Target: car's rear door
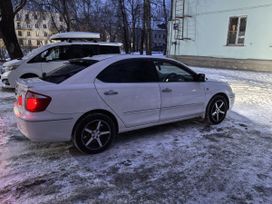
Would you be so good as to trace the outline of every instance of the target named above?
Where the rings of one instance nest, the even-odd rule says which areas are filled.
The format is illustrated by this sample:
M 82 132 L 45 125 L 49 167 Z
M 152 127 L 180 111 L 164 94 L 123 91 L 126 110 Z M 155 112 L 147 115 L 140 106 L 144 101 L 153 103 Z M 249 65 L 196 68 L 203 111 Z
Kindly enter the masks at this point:
M 95 82 L 95 85 L 99 94 L 105 102 L 119 117 L 127 127 L 131 127 L 141 125 L 158 122 L 160 110 L 160 88 L 158 83 L 158 79 L 155 67 L 151 60 L 143 59 L 130 59 L 120 61 L 111 65 L 99 74 Z
M 155 60 L 154 62 L 159 75 L 161 96 L 161 107 L 160 120 L 163 121 L 179 119 L 185 118 L 192 117 L 203 114 L 204 110 L 204 103 L 205 99 L 204 84 L 201 82 L 195 80 L 195 73 L 194 73 L 183 65 L 167 60 Z

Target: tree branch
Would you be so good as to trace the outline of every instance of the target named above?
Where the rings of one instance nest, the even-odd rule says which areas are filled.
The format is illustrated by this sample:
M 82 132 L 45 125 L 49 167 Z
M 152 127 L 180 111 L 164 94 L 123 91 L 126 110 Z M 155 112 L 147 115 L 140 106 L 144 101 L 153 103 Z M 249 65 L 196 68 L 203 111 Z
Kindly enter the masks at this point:
M 14 16 L 24 7 L 27 1 L 28 0 L 21 0 L 20 3 L 19 2 L 17 6 L 16 4 L 13 14 Z

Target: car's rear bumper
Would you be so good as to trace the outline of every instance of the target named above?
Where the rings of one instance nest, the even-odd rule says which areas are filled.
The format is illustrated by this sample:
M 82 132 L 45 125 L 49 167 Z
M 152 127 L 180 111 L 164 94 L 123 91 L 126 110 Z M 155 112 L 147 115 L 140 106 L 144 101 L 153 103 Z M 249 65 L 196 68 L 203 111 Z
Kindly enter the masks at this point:
M 56 142 L 69 141 L 71 140 L 72 132 L 73 127 L 75 122 L 73 118 L 72 117 L 68 117 L 49 119 L 39 119 L 41 120 L 33 119 L 28 119 L 21 116 L 20 115 L 16 106 L 14 108 L 14 112 L 16 116 L 17 124 L 18 128 L 22 134 L 28 138 L 32 141 L 41 142 Z

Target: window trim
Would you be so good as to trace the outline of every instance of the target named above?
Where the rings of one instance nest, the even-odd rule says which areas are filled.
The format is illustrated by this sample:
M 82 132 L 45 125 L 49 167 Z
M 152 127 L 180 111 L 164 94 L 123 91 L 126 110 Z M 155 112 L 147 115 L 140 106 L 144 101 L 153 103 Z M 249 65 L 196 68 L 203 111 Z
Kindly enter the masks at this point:
M 247 24 L 248 20 L 247 22 L 248 16 L 246 15 L 243 15 L 239 16 L 231 16 L 229 17 L 229 21 L 227 31 L 227 39 L 226 46 L 232 47 L 230 46 L 237 47 L 244 47 L 245 45 L 245 41 L 247 26 Z M 238 18 L 237 30 L 235 40 L 235 44 L 233 44 L 229 43 L 230 26 L 231 20 L 233 18 Z M 240 30 L 241 20 L 242 19 L 245 18 L 246 20 L 246 25 L 245 29 L 244 42 L 242 43 L 238 43 L 239 39 Z

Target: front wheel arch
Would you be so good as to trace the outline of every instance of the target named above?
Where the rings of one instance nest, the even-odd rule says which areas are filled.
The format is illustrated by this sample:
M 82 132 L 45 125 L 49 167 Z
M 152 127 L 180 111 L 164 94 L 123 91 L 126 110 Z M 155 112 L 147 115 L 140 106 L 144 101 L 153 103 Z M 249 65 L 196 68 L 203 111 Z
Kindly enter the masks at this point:
M 222 93 L 219 93 L 215 95 L 209 100 L 209 102 L 206 107 L 205 112 L 205 120 L 210 124 L 218 124 L 222 122 L 225 118 L 228 110 L 229 110 L 229 100 L 226 94 Z M 210 115 L 211 113 L 212 107 L 214 107 L 214 103 L 216 103 L 216 100 L 222 100 L 226 103 L 226 107 L 225 114 L 223 118 L 223 119 L 218 122 L 212 120 L 211 117 L 215 117 Z
M 212 97 L 211 98 L 208 103 L 206 107 L 206 112 L 208 107 L 208 106 L 215 97 L 220 96 L 224 97 L 227 103 L 227 106 L 229 110 L 229 106 L 230 102 L 228 96 L 224 93 L 218 93 L 216 94 Z

